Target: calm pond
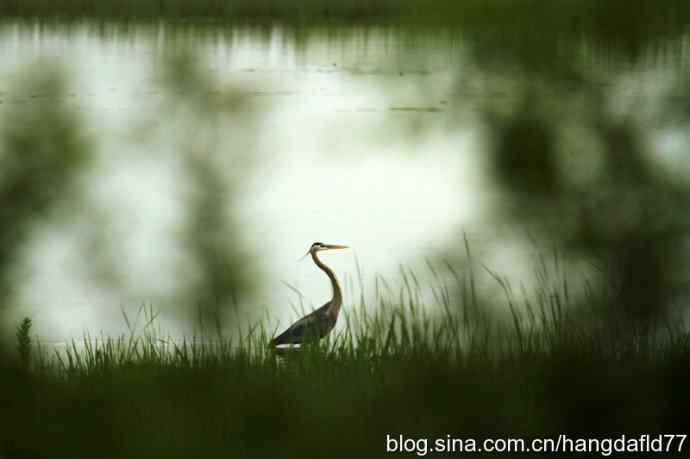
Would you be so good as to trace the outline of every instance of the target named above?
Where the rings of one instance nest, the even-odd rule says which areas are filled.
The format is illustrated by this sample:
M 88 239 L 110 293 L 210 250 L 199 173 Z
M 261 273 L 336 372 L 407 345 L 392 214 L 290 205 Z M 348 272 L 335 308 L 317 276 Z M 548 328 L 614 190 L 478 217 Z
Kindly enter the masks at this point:
M 212 155 L 226 189 L 222 207 L 235 228 L 227 237 L 246 254 L 246 268 L 257 282 L 241 300 L 260 317 L 268 315 L 284 324 L 296 314 L 292 306 L 300 301 L 287 283 L 301 291 L 306 309 L 323 303 L 330 295 L 328 282 L 309 260 L 297 261 L 314 241 L 348 244 L 353 250 L 323 256 L 339 275 L 353 302 L 359 294 L 357 260 L 369 295 L 373 295 L 374 275 L 383 275 L 395 286 L 401 264 L 416 271 L 422 280 L 430 277 L 426 261 L 456 257 L 463 252 L 462 231 L 466 232 L 483 263 L 509 276 L 522 277 L 532 252 L 529 232 L 513 230 L 501 217 L 502 198 L 489 176 L 487 154 L 491 139 L 490 116 L 522 109 L 527 83 L 541 105 L 563 104 L 562 116 L 581 113 L 562 129 L 564 167 L 587 153 L 592 158 L 571 171 L 576 183 L 584 183 L 597 173 L 597 145 L 586 130 L 586 91 L 596 92 L 613 119 L 629 119 L 644 136 L 659 167 L 678 178 L 687 173 L 687 132 L 677 120 L 662 116 L 686 76 L 690 47 L 686 37 L 655 47 L 632 60 L 582 42 L 564 54 L 577 73 L 535 79 L 507 56 L 493 55 L 487 63 L 473 38 L 455 30 L 400 30 L 390 27 L 333 27 L 297 32 L 285 27 L 225 27 L 209 25 L 127 24 L 4 22 L 0 28 L 0 124 L 12 119 L 17 111 L 59 103 L 77 114 L 95 157 L 78 185 L 83 194 L 75 210 L 33 233 L 25 259 L 17 269 L 18 305 L 12 317 L 31 316 L 39 334 L 52 341 L 80 335 L 86 330 L 116 334 L 126 329 L 120 313 L 146 303 L 161 311 L 162 328 L 175 332 L 177 316 L 165 311 L 195 308 L 178 302 L 188 283 L 202 275 L 180 240 L 185 224 L 185 154 Z M 205 85 L 196 88 L 204 102 L 225 112 L 205 118 L 206 106 L 188 109 L 195 99 L 170 74 L 199 73 Z M 29 75 L 56 68 L 64 74 L 65 86 L 59 96 L 23 82 Z

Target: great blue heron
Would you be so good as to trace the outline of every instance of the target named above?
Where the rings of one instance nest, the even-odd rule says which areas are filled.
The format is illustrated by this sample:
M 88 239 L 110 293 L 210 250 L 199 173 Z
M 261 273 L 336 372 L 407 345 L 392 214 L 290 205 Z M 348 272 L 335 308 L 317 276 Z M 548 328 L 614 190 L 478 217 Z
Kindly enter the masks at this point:
M 332 291 L 332 297 L 330 301 L 297 321 L 270 342 L 271 346 L 300 344 L 317 341 L 324 337 L 332 330 L 336 323 L 342 303 L 342 293 L 337 279 L 333 271 L 318 258 L 317 253 L 321 251 L 347 248 L 349 247 L 344 245 L 326 244 L 319 242 L 314 242 L 305 256 L 310 255 L 317 266 L 326 273 L 331 283 Z

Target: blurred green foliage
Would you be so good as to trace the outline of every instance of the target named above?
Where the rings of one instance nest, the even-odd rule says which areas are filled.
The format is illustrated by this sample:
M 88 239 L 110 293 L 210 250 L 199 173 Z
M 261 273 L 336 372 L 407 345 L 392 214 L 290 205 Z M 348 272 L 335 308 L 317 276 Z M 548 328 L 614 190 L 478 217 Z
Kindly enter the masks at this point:
M 250 140 L 256 134 L 252 111 L 246 104 L 246 96 L 232 88 L 218 89 L 202 70 L 200 64 L 190 49 L 173 49 L 169 52 L 163 76 L 164 85 L 171 96 L 168 101 L 170 112 L 176 115 L 170 118 L 182 126 L 179 141 L 182 164 L 181 188 L 184 205 L 185 221 L 180 236 L 195 271 L 179 299 L 212 320 L 218 321 L 224 311 L 234 307 L 236 313 L 241 301 L 251 290 L 255 281 L 253 267 L 244 246 L 242 222 L 236 216 L 239 200 L 237 189 L 251 171 L 251 151 L 247 141 L 236 141 L 248 132 Z M 228 138 L 234 141 L 229 152 L 223 141 Z
M 509 54 L 537 68 L 567 57 L 562 51 L 584 39 L 600 46 L 615 48 L 629 56 L 639 55 L 647 44 L 659 45 L 666 38 L 675 36 L 687 29 L 690 12 L 687 2 L 680 0 L 668 0 L 661 2 L 650 0 L 637 1 L 633 9 L 626 0 L 551 0 L 403 0 L 305 0 L 298 2 L 287 2 L 280 0 L 102 0 L 97 2 L 90 0 L 1 0 L 0 15 L 5 18 L 122 19 L 146 20 L 157 19 L 184 20 L 203 19 L 226 23 L 254 23 L 259 25 L 277 21 L 299 25 L 348 24 L 459 26 L 476 36 L 483 58 L 489 62 L 497 56 Z
M 12 94 L 26 94 L 31 103 L 18 103 L 3 111 L 0 120 L 0 272 L 0 310 L 3 314 L 16 303 L 19 270 L 24 267 L 26 250 L 37 231 L 51 226 L 59 231 L 65 221 L 84 217 L 88 224 L 81 248 L 84 267 L 105 289 L 124 296 L 127 287 L 122 280 L 123 263 L 127 260 L 117 250 L 118 244 L 108 233 L 108 220 L 122 216 L 110 216 L 108 208 L 96 208 L 98 201 L 89 199 L 89 174 L 97 160 L 95 140 L 84 135 L 86 125 L 66 91 L 66 78 L 56 63 L 42 61 L 18 71 L 15 85 L 9 89 Z M 242 112 L 242 121 L 237 124 L 239 132 L 250 133 L 249 125 L 251 118 L 232 89 L 220 93 L 204 76 L 190 54 L 171 52 L 171 58 L 163 68 L 166 93 L 163 104 L 172 116 L 165 119 L 171 132 L 179 132 L 176 150 L 166 153 L 171 156 L 178 155 L 182 166 L 177 177 L 184 224 L 177 228 L 176 241 L 186 252 L 188 277 L 176 283 L 175 304 L 186 312 L 178 317 L 188 319 L 200 310 L 215 319 L 222 319 L 223 312 L 234 307 L 250 292 L 253 280 L 251 264 L 243 250 L 239 225 L 235 217 L 238 180 L 248 173 L 248 155 L 227 151 L 221 141 L 227 132 L 222 126 Z M 149 154 L 142 148 L 141 155 Z
M 73 109 L 66 104 L 64 76 L 56 66 L 48 62 L 41 62 L 23 71 L 15 89 L 41 98 L 41 103 L 19 105 L 10 113 L 5 112 L 0 121 L 0 233 L 0 310 L 8 305 L 14 292 L 13 270 L 21 257 L 22 250 L 34 231 L 41 225 L 64 214 L 69 205 L 70 193 L 74 192 L 78 176 L 90 159 L 89 144 L 81 128 L 80 122 Z
M 685 303 L 690 296 L 685 279 L 689 269 L 687 245 L 690 223 L 690 180 L 681 179 L 661 170 L 657 160 L 663 153 L 649 137 L 653 133 L 631 113 L 617 114 L 609 108 L 615 101 L 605 87 L 582 73 L 578 86 L 565 85 L 558 74 L 540 74 L 536 84 L 532 74 L 515 74 L 512 79 L 515 102 L 509 110 L 489 102 L 484 106 L 484 120 L 489 134 L 488 151 L 491 176 L 501 196 L 496 207 L 496 218 L 531 234 L 535 240 L 558 247 L 567 257 L 585 259 L 595 272 L 592 277 L 608 296 L 605 308 L 610 312 L 608 320 L 620 325 L 620 333 L 647 334 L 665 323 L 669 317 L 687 310 Z M 581 71 L 574 63 L 561 64 L 573 73 Z M 588 310 L 590 298 L 578 306 Z

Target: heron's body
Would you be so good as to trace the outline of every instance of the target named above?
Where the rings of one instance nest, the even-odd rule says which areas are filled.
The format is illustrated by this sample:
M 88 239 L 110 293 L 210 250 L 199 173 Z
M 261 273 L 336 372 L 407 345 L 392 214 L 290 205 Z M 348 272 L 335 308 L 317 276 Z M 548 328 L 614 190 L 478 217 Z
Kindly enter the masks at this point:
M 271 341 L 271 346 L 302 344 L 317 341 L 329 334 L 336 324 L 342 303 L 342 292 L 337 279 L 333 271 L 318 258 L 317 252 L 321 250 L 338 249 L 346 248 L 346 246 L 332 245 L 323 244 L 318 242 L 313 244 L 309 252 L 315 264 L 326 273 L 330 280 L 333 294 L 332 299 L 324 305 L 305 316 L 293 324 L 286 330 Z

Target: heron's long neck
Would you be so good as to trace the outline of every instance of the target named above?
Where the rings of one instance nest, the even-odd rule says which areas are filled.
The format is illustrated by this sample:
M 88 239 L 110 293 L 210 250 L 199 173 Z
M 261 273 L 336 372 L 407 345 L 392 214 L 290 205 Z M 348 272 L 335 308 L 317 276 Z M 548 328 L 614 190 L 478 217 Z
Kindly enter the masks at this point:
M 334 272 L 319 259 L 316 252 L 312 252 L 312 257 L 315 264 L 322 270 L 326 273 L 329 278 L 331 282 L 333 296 L 330 308 L 338 311 L 342 303 L 342 294 L 340 286 Z

